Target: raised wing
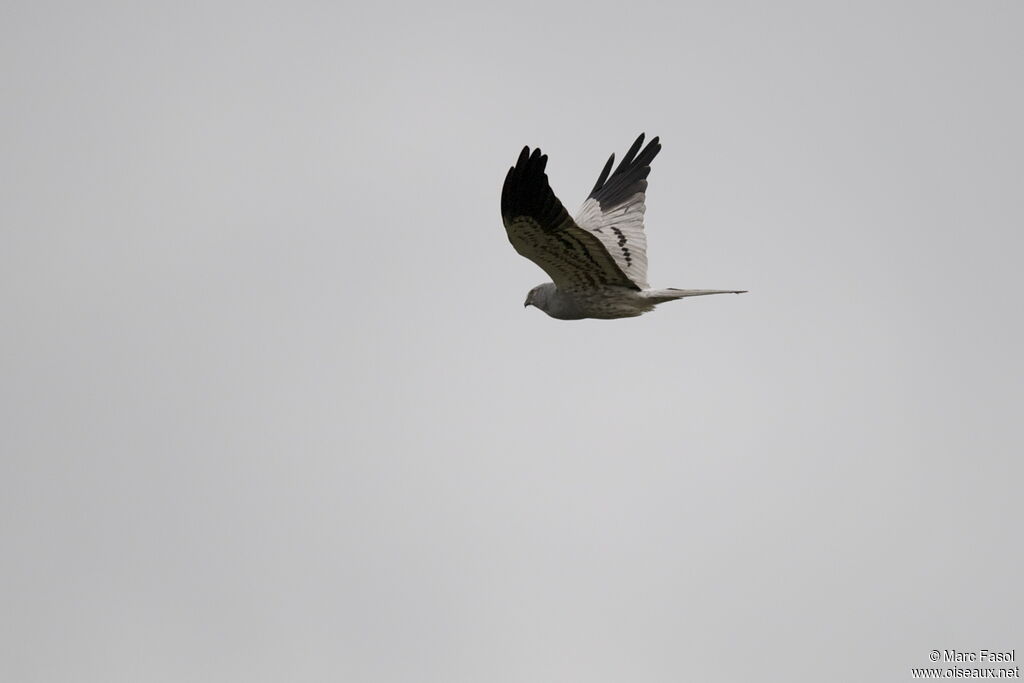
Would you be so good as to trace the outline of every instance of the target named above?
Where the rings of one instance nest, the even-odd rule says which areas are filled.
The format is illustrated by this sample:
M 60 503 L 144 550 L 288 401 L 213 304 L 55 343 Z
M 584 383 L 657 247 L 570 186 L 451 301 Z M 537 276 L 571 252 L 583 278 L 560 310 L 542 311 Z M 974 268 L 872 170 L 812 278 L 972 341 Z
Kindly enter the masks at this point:
M 516 251 L 541 267 L 559 288 L 570 290 L 584 290 L 610 285 L 639 289 L 633 281 L 626 276 L 598 237 L 577 225 L 551 190 L 545 171 L 547 156 L 536 149 L 531 153 L 529 147 L 524 147 L 515 166 L 510 168 L 504 184 L 501 201 L 502 216 L 509 240 Z
M 645 135 L 641 134 L 629 149 L 619 165 L 609 176 L 615 156 L 611 155 L 588 198 L 581 207 L 575 219 L 577 225 L 597 237 L 609 252 L 622 272 L 640 289 L 648 289 L 647 274 L 646 238 L 644 230 L 645 194 L 651 162 L 661 149 L 658 137 L 653 138 L 644 149 L 640 151 Z

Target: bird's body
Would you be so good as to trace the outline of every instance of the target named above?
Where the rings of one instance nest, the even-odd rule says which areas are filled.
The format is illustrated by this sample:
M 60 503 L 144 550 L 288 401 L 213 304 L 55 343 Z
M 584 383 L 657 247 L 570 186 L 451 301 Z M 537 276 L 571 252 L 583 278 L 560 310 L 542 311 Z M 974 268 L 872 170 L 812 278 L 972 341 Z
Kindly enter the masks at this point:
M 637 290 L 614 286 L 606 286 L 577 291 L 561 290 L 553 283 L 545 283 L 531 290 L 524 305 L 533 305 L 547 313 L 551 317 L 564 320 L 574 320 L 587 318 L 608 319 L 637 316 L 653 308 L 653 304 L 644 298 L 644 293 Z
M 655 289 L 639 290 L 615 286 L 605 286 L 582 290 L 560 289 L 553 283 L 544 283 L 529 291 L 525 305 L 534 305 L 555 319 L 574 320 L 587 318 L 602 319 L 612 319 L 637 316 L 650 311 L 658 304 L 686 297 L 722 293 L 740 293 L 726 290 L 699 290 Z
M 524 305 L 534 305 L 552 317 L 567 320 L 590 318 L 609 319 L 638 316 L 653 309 L 657 304 L 686 297 L 723 293 L 744 293 L 740 290 L 701 290 L 651 289 L 646 281 L 647 261 L 643 219 L 647 181 L 651 162 L 661 148 L 657 137 L 640 151 L 644 137 L 642 133 L 610 176 L 614 155 L 608 160 L 593 190 L 573 220 L 551 190 L 545 171 L 547 157 L 525 147 L 506 177 L 501 203 L 503 220 L 510 242 L 519 253 L 533 261 L 552 277 L 553 282 L 541 284 L 530 291 Z

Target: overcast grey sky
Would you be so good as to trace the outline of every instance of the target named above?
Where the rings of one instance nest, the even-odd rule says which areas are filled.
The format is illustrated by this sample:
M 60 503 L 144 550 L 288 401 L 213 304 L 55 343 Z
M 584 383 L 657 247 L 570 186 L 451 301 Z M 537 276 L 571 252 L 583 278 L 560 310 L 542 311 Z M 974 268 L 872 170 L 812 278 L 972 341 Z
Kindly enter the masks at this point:
M 1011 2 L 759 3 L 572 3 L 5 3 L 0 12 L 0 410 L 0 680 L 24 682 L 451 682 L 906 681 L 933 649 L 1024 649 L 1021 530 L 1024 383 L 1021 278 L 1024 217 L 1024 5 Z M 527 290 L 547 277 L 508 245 L 497 208 L 502 179 L 524 144 L 543 147 L 553 187 L 571 212 L 581 203 L 610 152 L 622 153 L 640 131 L 663 138 L 649 183 L 647 225 L 653 286 L 751 289 L 750 295 L 672 302 L 637 320 L 560 322 L 521 305 Z

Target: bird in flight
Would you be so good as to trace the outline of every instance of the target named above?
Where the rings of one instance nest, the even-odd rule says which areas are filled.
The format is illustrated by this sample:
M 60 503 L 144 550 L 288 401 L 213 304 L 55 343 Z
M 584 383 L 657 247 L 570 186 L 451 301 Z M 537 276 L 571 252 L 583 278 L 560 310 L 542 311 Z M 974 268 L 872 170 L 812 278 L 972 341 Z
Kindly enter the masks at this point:
M 573 219 L 551 189 L 545 170 L 547 158 L 539 149 L 523 148 L 515 166 L 509 169 L 502 191 L 501 212 L 509 240 L 518 253 L 534 262 L 550 276 L 553 281 L 533 287 L 528 294 L 523 307 L 533 305 L 552 317 L 567 320 L 590 318 L 609 319 L 638 316 L 653 309 L 658 304 L 687 297 L 726 293 L 741 294 L 747 290 L 672 289 L 651 289 L 647 281 L 646 237 L 644 232 L 645 192 L 651 163 L 661 148 L 658 137 L 653 138 L 641 151 L 645 135 L 641 133 L 612 173 L 614 154 L 609 158 L 589 196 Z

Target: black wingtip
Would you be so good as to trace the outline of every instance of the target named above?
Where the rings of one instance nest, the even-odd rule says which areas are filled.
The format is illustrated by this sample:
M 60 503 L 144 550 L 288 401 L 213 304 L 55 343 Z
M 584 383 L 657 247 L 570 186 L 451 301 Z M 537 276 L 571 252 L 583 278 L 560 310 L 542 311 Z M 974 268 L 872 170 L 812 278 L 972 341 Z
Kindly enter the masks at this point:
M 615 158 L 614 152 L 609 158 L 602 171 L 590 194 L 592 195 L 600 189 L 607 179 L 613 165 Z
M 523 215 L 533 217 L 544 229 L 553 229 L 569 218 L 565 209 L 551 191 L 545 171 L 548 158 L 538 147 L 532 150 L 526 145 L 521 152 L 515 166 L 510 169 L 506 177 L 501 196 L 501 210 L 503 219 L 507 221 L 513 217 Z
M 616 170 L 616 174 L 622 169 L 628 166 L 633 160 L 636 155 L 639 151 L 646 135 L 642 132 L 628 150 Z
M 659 137 L 655 137 L 644 147 L 645 133 L 641 133 L 630 147 L 615 170 L 609 176 L 607 172 L 611 166 L 611 161 L 606 165 L 589 197 L 596 199 L 604 210 L 617 206 L 636 194 L 647 189 L 646 179 L 650 172 L 650 164 L 661 149 Z

